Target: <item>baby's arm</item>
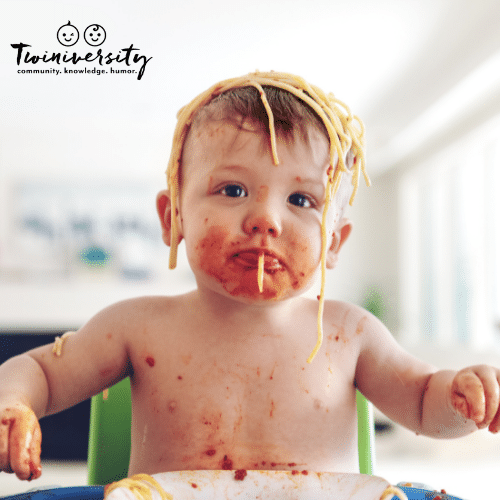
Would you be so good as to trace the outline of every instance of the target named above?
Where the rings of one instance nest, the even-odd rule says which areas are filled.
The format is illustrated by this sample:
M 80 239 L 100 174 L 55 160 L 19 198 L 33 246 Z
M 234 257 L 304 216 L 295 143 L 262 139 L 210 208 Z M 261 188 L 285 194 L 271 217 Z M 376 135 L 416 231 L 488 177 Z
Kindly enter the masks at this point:
M 364 322 L 363 334 L 356 373 L 356 383 L 361 392 L 391 419 L 418 433 L 439 438 L 459 437 L 470 433 L 479 428 L 488 426 L 495 433 L 500 427 L 499 392 L 500 373 L 498 369 L 484 366 L 468 368 L 460 371 L 440 370 L 412 356 L 398 345 L 382 323 L 368 313 L 361 310 L 356 314 L 368 316 L 368 320 Z
M 10 359 L 0 366 L 0 471 L 15 472 L 20 479 L 31 479 L 39 477 L 41 473 L 40 459 L 41 435 L 38 419 L 46 415 L 58 412 L 92 396 L 126 376 L 129 371 L 126 334 L 131 324 L 129 318 L 133 308 L 125 302 L 109 307 L 94 317 L 77 332 L 65 339 L 60 356 L 53 352 L 54 344 L 46 345 Z

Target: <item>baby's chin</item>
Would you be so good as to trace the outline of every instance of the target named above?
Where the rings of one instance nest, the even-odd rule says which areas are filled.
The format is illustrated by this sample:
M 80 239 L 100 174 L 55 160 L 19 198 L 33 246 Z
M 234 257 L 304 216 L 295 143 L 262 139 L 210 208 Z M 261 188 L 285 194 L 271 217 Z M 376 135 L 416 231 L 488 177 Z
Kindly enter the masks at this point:
M 222 280 L 204 273 L 202 279 L 198 280 L 198 286 L 208 287 L 212 291 L 218 293 L 223 296 L 241 303 L 250 305 L 263 307 L 275 304 L 304 295 L 307 292 L 312 288 L 316 281 L 315 276 L 308 280 L 301 281 L 280 279 L 273 281 L 273 276 L 265 275 L 262 290 L 259 289 L 259 284 L 255 273 L 248 273 L 251 275 L 244 279 L 228 279 Z

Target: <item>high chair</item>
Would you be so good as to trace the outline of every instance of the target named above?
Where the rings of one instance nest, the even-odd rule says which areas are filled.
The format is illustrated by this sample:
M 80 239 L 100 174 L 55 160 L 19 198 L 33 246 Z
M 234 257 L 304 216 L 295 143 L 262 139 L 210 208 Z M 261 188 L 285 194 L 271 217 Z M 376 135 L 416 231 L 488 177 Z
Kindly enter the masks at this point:
M 108 389 L 107 399 L 104 399 L 103 393 L 94 396 L 91 401 L 88 464 L 88 485 L 104 485 L 127 477 L 131 445 L 131 396 L 130 379 L 126 378 Z M 360 473 L 373 475 L 374 461 L 374 428 L 372 406 L 357 390 L 358 434 L 358 450 Z

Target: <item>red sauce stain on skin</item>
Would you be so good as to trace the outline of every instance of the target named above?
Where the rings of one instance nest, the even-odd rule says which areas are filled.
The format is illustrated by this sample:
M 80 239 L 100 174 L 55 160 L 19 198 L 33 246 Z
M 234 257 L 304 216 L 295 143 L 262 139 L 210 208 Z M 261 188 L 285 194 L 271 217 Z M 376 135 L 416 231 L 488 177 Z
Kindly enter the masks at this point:
M 243 422 L 243 417 L 241 414 L 238 418 L 238 419 L 234 426 L 233 430 L 235 433 L 241 428 L 242 420 Z M 241 406 L 240 404 L 240 408 L 241 410 Z
M 338 334 L 335 338 L 335 339 L 338 343 L 340 337 L 339 336 Z
M 270 463 L 271 467 L 276 467 L 277 463 L 273 462 Z
M 368 318 L 369 317 L 365 316 L 358 322 L 356 329 L 356 334 L 358 335 L 362 333 L 363 331 L 364 325 Z
M 266 461 L 263 461 L 261 462 L 263 467 L 264 466 L 266 465 Z
M 245 263 L 245 258 L 239 257 L 239 253 L 255 244 L 230 239 L 228 230 L 220 226 L 211 226 L 207 231 L 207 236 L 201 239 L 196 247 L 197 257 L 196 266 L 220 283 L 226 292 L 233 296 L 264 300 L 278 300 L 284 298 L 296 290 L 305 287 L 313 277 L 319 260 L 319 256 L 313 257 L 311 248 L 301 242 L 301 234 L 292 234 L 286 248 L 276 250 L 279 254 L 280 259 L 279 264 L 265 268 L 264 279 L 264 289 L 261 294 L 258 287 L 257 272 L 258 260 L 256 255 L 254 261 Z
M 296 475 L 300 472 L 298 470 L 292 470 L 292 475 Z
M 155 364 L 155 359 L 151 356 L 147 356 L 145 360 L 147 364 L 151 367 L 153 367 Z
M 204 453 L 207 454 L 205 455 L 212 456 L 216 454 L 216 450 L 212 448 L 208 450 Z
M 244 469 L 238 469 L 240 470 L 236 470 L 235 473 L 234 479 L 237 480 L 242 481 L 247 475 L 247 471 Z
M 301 473 L 304 475 L 308 475 L 308 471 L 307 470 L 303 470 Z
M 269 187 L 265 185 L 263 185 L 259 187 L 256 198 L 256 202 L 264 202 L 267 200 L 269 189 Z
M 226 456 L 225 454 L 222 460 L 221 467 L 222 470 L 232 470 L 233 468 L 233 461 Z
M 296 463 L 288 463 L 289 468 L 290 467 L 293 467 L 297 465 Z
M 192 488 L 197 488 L 197 484 L 195 483 L 191 483 Z

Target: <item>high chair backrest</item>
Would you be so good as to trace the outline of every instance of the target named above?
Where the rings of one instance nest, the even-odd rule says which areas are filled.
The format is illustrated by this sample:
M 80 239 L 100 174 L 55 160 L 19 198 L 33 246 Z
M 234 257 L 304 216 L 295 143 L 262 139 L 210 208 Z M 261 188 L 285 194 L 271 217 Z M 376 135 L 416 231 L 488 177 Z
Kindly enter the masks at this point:
M 90 485 L 104 485 L 127 477 L 131 445 L 131 396 L 130 379 L 126 378 L 112 387 L 105 393 L 98 394 L 91 399 L 88 463 L 88 481 Z M 373 474 L 374 460 L 374 428 L 372 408 L 371 404 L 357 390 L 358 432 L 358 449 L 360 472 L 364 474 Z

